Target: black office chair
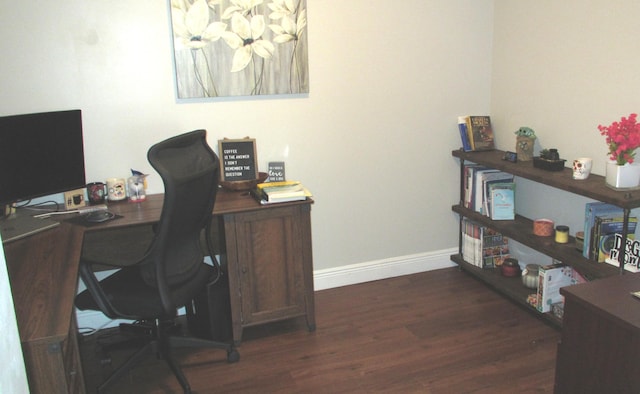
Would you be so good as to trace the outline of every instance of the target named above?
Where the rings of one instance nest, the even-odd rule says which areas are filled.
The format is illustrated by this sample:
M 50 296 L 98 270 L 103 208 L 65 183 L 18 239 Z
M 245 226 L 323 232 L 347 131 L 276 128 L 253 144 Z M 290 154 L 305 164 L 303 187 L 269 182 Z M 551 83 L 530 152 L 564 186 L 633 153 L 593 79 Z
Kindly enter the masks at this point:
M 121 269 L 105 279 L 98 281 L 91 267 L 102 262 L 81 260 L 80 275 L 87 288 L 76 297 L 76 306 L 82 310 L 99 310 L 112 319 L 118 318 L 154 322 L 149 341 L 125 362 L 97 389 L 102 392 L 147 355 L 155 353 L 166 361 L 186 393 L 190 393 L 190 387 L 183 373 L 171 354 L 171 347 L 212 347 L 227 350 L 227 362 L 239 361 L 239 355 L 231 343 L 214 342 L 205 339 L 172 335 L 171 330 L 178 308 L 187 305 L 217 277 L 216 267 L 206 264 L 200 242 L 202 229 L 208 231 L 219 181 L 219 160 L 207 143 L 205 130 L 197 130 L 165 140 L 152 146 L 148 152 L 148 160 L 161 177 L 165 188 L 164 201 L 160 220 L 155 230 L 155 237 L 145 255 L 135 264 Z

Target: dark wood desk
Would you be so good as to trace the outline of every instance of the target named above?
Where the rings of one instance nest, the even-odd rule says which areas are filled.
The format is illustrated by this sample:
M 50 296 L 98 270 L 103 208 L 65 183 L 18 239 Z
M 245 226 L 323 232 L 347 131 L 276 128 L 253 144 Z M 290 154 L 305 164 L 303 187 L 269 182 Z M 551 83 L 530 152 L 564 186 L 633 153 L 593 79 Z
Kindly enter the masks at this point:
M 565 304 L 561 342 L 558 347 L 555 387 L 555 393 L 640 393 L 640 375 L 637 369 L 637 363 L 640 356 L 640 301 L 629 294 L 633 291 L 640 291 L 640 274 L 629 274 L 602 279 L 588 283 L 562 288 L 561 292 L 565 298 Z
M 315 316 L 310 211 L 313 200 L 269 205 L 261 205 L 247 193 L 219 190 L 213 212 L 215 244 L 219 245 L 222 264 L 227 267 L 229 277 L 233 338 L 236 343 L 240 343 L 244 327 L 305 315 L 310 330 L 315 329 Z M 99 226 L 87 227 L 88 232 L 156 223 L 159 219 L 162 206 L 162 195 L 149 195 L 144 203 L 131 203 L 125 202 L 110 204 L 109 210 L 123 217 Z
M 28 380 L 31 393 L 84 393 L 85 387 L 77 344 L 74 304 L 78 279 L 78 265 L 82 243 L 83 229 L 64 223 L 56 228 L 5 244 L 4 248 Z
M 53 229 L 22 239 L 4 244 L 6 258 L 30 387 L 32 393 L 84 393 L 84 383 L 77 346 L 75 315 L 73 304 L 78 282 L 78 266 L 84 237 L 99 236 L 101 231 L 113 231 L 153 224 L 159 220 L 163 201 L 163 195 L 151 195 L 142 203 L 121 202 L 110 204 L 109 209 L 122 217 L 116 220 L 92 226 L 75 225 L 65 222 Z M 263 206 L 246 193 L 221 191 L 218 194 L 213 214 L 219 239 L 221 259 L 228 269 L 234 341 L 239 344 L 244 327 L 301 316 L 305 317 L 310 330 L 315 329 L 315 317 L 310 215 L 312 200 Z

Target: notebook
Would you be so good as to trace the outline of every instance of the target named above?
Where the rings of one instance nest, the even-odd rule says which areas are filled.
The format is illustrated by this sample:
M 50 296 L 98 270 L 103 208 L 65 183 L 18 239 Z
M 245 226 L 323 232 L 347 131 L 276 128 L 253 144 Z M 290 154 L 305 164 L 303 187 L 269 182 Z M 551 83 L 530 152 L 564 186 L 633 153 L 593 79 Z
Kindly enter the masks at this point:
M 35 218 L 31 215 L 20 212 L 1 219 L 0 220 L 0 234 L 4 243 L 22 238 L 57 226 L 60 224 L 59 222 L 48 218 Z

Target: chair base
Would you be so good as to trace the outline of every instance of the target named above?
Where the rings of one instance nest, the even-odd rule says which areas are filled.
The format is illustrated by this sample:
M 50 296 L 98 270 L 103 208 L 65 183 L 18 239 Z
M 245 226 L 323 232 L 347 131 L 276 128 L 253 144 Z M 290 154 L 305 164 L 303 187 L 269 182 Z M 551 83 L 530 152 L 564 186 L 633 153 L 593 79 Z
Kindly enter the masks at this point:
M 172 349 L 182 347 L 215 348 L 227 351 L 227 362 L 232 363 L 239 361 L 240 356 L 232 343 L 226 343 L 191 337 L 169 334 L 176 328 L 172 321 L 156 321 L 153 328 L 151 337 L 141 338 L 146 343 L 118 367 L 97 389 L 97 393 L 106 393 L 109 388 L 118 380 L 149 355 L 155 354 L 166 362 L 182 387 L 185 394 L 191 393 L 191 388 L 184 374 L 172 355 Z

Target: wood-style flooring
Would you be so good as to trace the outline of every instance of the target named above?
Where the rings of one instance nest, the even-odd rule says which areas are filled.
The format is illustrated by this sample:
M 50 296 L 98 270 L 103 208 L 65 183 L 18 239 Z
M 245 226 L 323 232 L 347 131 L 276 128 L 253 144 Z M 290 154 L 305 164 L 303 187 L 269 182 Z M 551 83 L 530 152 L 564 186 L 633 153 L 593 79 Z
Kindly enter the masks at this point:
M 194 393 L 524 393 L 553 393 L 556 351 L 560 333 L 455 267 L 316 292 L 317 330 L 309 333 L 302 318 L 245 329 L 238 363 L 228 364 L 222 350 L 180 350 L 177 355 Z M 164 363 L 151 358 L 115 385 L 111 393 L 182 393 L 180 387 Z M 110 367 L 101 367 L 94 351 L 99 333 L 82 341 L 83 366 L 89 392 L 93 393 L 102 375 Z

